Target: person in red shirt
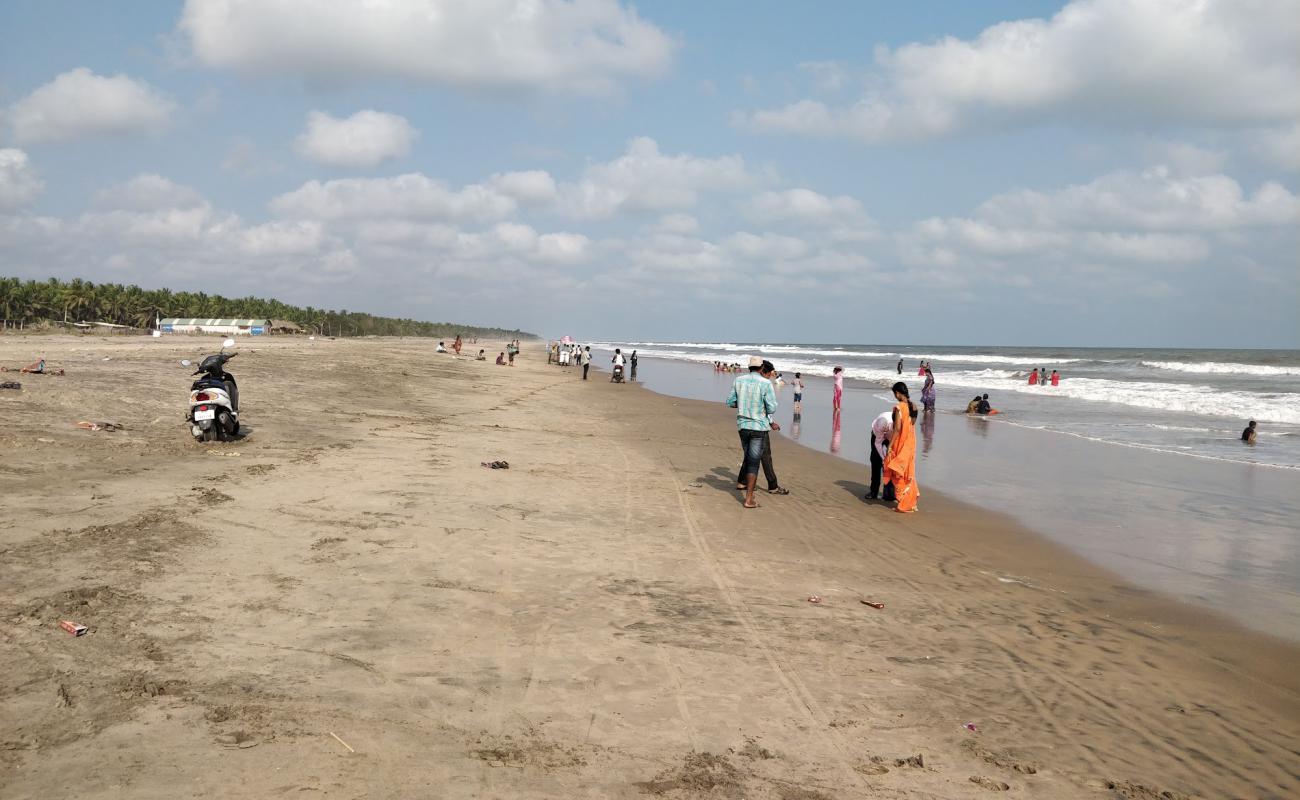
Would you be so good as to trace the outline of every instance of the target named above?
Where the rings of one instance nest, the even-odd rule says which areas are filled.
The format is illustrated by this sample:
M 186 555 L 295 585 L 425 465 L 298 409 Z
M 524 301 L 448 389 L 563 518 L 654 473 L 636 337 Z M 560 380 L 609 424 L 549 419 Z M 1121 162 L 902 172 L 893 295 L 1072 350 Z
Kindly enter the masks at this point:
M 1038 384 L 1038 373 L 1037 369 L 1032 370 L 1028 379 L 1028 385 L 1034 386 Z
M 1059 386 L 1060 378 L 1059 374 L 1057 370 L 1053 370 L 1051 374 L 1050 381 L 1052 386 L 1055 387 Z

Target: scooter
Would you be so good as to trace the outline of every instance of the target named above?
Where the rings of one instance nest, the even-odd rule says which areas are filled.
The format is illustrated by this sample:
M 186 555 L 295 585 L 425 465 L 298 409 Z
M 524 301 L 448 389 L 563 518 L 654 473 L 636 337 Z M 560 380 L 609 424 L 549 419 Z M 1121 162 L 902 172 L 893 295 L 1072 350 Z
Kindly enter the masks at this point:
M 225 364 L 239 354 L 225 352 L 225 348 L 234 346 L 234 339 L 228 339 L 223 342 L 221 353 L 204 358 L 194 376 L 202 376 L 192 384 L 190 395 L 190 410 L 187 416 L 191 433 L 197 442 L 226 441 L 235 437 L 239 430 L 238 411 L 238 389 L 234 376 L 225 371 Z
M 624 369 L 623 365 L 615 364 L 612 369 L 611 382 L 618 383 L 624 383 Z

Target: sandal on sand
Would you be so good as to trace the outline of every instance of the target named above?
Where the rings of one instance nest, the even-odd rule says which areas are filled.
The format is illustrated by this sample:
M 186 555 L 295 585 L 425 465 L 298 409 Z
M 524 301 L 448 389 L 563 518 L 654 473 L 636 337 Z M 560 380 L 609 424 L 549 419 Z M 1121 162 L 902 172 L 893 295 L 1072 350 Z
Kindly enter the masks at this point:
M 782 487 L 767 490 L 769 494 L 778 495 L 789 495 L 790 491 L 786 488 Z
M 761 507 L 756 501 L 751 505 L 747 503 L 743 504 L 743 507 L 747 509 L 753 509 Z

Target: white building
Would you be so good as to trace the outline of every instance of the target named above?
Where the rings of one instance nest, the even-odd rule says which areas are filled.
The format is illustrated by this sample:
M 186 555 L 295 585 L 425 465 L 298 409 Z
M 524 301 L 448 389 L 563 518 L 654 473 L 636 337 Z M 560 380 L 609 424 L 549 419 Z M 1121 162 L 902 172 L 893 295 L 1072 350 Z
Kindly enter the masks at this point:
M 159 321 L 159 330 L 164 333 L 208 334 L 227 335 L 265 335 L 270 333 L 271 329 L 270 321 L 266 319 L 216 319 L 188 318 L 164 318 Z

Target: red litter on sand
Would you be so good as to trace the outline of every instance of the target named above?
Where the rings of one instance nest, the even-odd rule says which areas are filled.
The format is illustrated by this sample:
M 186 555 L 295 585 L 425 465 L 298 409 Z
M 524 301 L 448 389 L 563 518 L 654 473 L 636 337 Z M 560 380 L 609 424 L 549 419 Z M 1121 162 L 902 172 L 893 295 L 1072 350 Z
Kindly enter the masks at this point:
M 973 723 L 968 722 L 963 725 L 963 728 L 967 730 L 972 732 L 976 732 L 978 727 Z
M 87 631 L 87 627 L 67 620 L 62 620 L 59 624 L 61 628 L 74 636 L 83 636 Z
M 881 609 L 885 608 L 885 603 L 875 602 L 863 599 L 859 601 L 865 605 L 872 607 L 876 609 Z

